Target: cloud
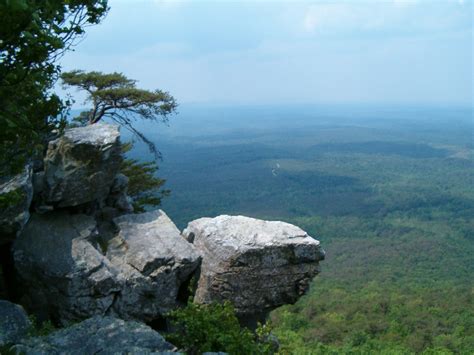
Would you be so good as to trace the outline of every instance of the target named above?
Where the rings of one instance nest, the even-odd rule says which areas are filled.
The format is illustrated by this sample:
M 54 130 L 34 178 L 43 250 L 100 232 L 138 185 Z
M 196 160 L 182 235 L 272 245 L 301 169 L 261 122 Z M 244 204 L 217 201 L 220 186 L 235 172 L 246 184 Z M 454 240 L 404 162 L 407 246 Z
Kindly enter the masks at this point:
M 351 5 L 338 3 L 332 4 L 324 4 L 310 5 L 307 10 L 304 18 L 303 25 L 306 31 L 311 32 L 329 30 L 336 30 L 344 27 L 349 28 L 355 26 L 363 25 L 365 22 L 365 14 L 362 14 Z
M 394 22 L 399 12 L 405 11 L 405 1 L 398 0 L 396 3 L 386 4 L 370 4 L 370 7 L 366 4 L 344 3 L 323 3 L 310 5 L 305 14 L 303 22 L 304 29 L 308 32 L 313 33 L 334 33 L 355 31 L 365 31 L 381 29 Z
M 153 3 L 161 7 L 168 8 L 175 8 L 180 6 L 183 5 L 183 1 L 179 0 L 152 0 Z
M 420 0 L 393 0 L 381 2 L 341 1 L 332 3 L 324 2 L 308 5 L 304 14 L 302 25 L 305 32 L 311 34 L 329 35 L 374 34 L 382 32 L 386 35 L 394 34 L 419 33 L 425 32 L 453 30 L 462 28 L 466 29 L 472 26 L 472 17 L 465 11 L 461 13 L 463 6 L 456 5 L 465 5 L 465 0 L 451 0 L 443 2 L 432 2 Z
M 421 1 L 417 0 L 393 0 L 393 3 L 395 6 L 402 7 L 412 6 L 417 4 Z

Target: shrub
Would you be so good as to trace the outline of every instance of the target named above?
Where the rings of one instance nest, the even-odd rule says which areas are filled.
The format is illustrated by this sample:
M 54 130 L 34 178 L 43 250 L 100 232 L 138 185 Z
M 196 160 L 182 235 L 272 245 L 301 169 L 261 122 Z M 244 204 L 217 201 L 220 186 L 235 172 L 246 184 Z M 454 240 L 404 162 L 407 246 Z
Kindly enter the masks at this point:
M 270 327 L 266 326 L 259 326 L 255 334 L 248 329 L 240 326 L 239 322 L 235 314 L 234 308 L 230 302 L 216 303 L 205 305 L 188 302 L 187 307 L 173 311 L 169 314 L 174 332 L 169 334 L 165 337 L 172 343 L 189 354 L 200 354 L 204 352 L 213 352 L 223 351 L 231 354 L 270 354 L 274 353 L 273 347 L 269 335 Z

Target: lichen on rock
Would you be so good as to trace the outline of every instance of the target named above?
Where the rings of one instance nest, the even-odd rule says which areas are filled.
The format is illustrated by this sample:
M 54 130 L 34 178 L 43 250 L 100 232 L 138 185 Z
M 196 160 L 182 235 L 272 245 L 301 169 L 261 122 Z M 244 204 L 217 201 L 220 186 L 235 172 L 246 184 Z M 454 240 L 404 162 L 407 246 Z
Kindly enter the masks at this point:
M 114 182 L 115 177 L 119 171 L 121 160 L 120 134 L 117 126 L 99 123 L 82 127 L 67 129 L 62 136 L 50 142 L 44 161 L 45 174 L 44 179 L 45 184 L 43 193 L 44 203 L 60 207 L 75 206 L 94 201 L 102 201 L 106 199 Z

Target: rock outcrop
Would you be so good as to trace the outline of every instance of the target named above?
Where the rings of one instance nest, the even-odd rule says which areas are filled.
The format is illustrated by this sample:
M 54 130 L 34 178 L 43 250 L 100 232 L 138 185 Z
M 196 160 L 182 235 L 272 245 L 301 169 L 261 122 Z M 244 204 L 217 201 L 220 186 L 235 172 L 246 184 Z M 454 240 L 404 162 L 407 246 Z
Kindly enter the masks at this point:
M 123 282 L 122 289 L 114 306 L 114 311 L 121 316 L 149 321 L 172 310 L 177 304 L 180 288 L 186 288 L 187 283 L 199 265 L 201 258 L 191 245 L 182 238 L 178 229 L 163 211 L 159 210 L 140 214 L 126 215 L 113 219 L 120 231 L 116 237 L 109 241 L 106 256 L 119 271 Z
M 51 316 L 64 324 L 84 319 L 96 314 L 105 314 L 112 305 L 116 294 L 120 289 L 120 284 L 117 279 L 117 272 L 107 259 L 94 247 L 92 242 L 97 238 L 96 224 L 93 217 L 78 214 L 74 215 L 59 211 L 41 215 L 37 214 L 33 215 L 23 232 L 14 243 L 14 259 L 16 268 L 25 292 L 24 301 L 28 308 L 41 316 Z
M 16 344 L 26 336 L 31 327 L 31 323 L 24 309 L 20 306 L 4 300 L 0 300 L 0 348 L 10 344 Z
M 68 354 L 72 355 L 95 354 L 175 354 L 173 345 L 167 342 L 160 334 L 144 324 L 132 321 L 125 321 L 111 317 L 104 317 L 96 316 L 80 323 L 64 329 L 56 331 L 47 336 L 27 339 L 12 348 L 12 352 L 22 354 Z
M 161 211 L 127 215 L 114 219 L 120 232 L 110 240 L 101 239 L 93 217 L 57 211 L 41 215 L 34 215 L 14 245 L 14 254 L 15 266 L 22 281 L 26 295 L 25 300 L 29 308 L 40 314 L 51 315 L 64 325 L 96 315 L 113 314 L 125 319 L 135 319 L 143 321 L 151 321 L 163 315 L 177 306 L 180 288 L 184 287 L 200 263 L 200 256 L 180 235 L 179 231 L 171 220 Z
M 162 210 L 133 214 L 132 200 L 127 196 L 128 178 L 119 172 L 122 160 L 118 128 L 107 123 L 65 130 L 64 135 L 50 142 L 43 164 L 37 164 L 34 173 L 29 166 L 18 176 L 0 181 L 0 201 L 14 201 L 0 211 L 0 251 L 8 256 L 7 268 L 16 271 L 22 294 L 21 303 L 41 319 L 51 318 L 59 324 L 66 326 L 79 321 L 83 322 L 45 337 L 20 341 L 15 351 L 30 353 L 158 353 L 173 349 L 158 334 L 142 324 L 127 321 L 131 320 L 157 324 L 170 311 L 187 301 L 190 280 L 195 276 L 198 280 L 195 301 L 202 303 L 231 301 L 243 323 L 253 326 L 256 320 L 263 320 L 269 311 L 284 304 L 293 303 L 306 291 L 311 280 L 319 271 L 319 261 L 325 257 L 318 242 L 298 227 L 286 223 L 265 221 L 241 216 L 221 216 L 214 218 L 202 218 L 191 222 L 182 234 Z M 22 309 L 0 303 L 0 345 L 19 341 L 29 324 Z M 15 326 L 9 327 L 5 320 L 11 319 Z
M 30 216 L 29 210 L 33 195 L 32 176 L 33 175 L 31 166 L 27 165 L 20 174 L 10 177 L 5 177 L 0 180 L 0 245 L 8 243 L 14 240 L 16 236 L 22 229 L 27 222 Z
M 67 129 L 63 135 L 57 139 L 50 142 L 44 161 L 44 184 L 43 197 L 45 205 L 52 205 L 59 207 L 75 206 L 94 201 L 104 201 L 107 197 L 114 182 L 115 177 L 119 171 L 121 160 L 120 134 L 117 126 L 99 123 L 83 127 Z
M 259 220 L 247 217 L 223 215 L 215 218 L 203 218 L 190 222 L 182 235 L 194 245 L 203 256 L 200 277 L 194 301 L 201 303 L 219 302 L 228 300 L 233 303 L 239 316 L 245 321 L 252 322 L 264 317 L 267 312 L 279 306 L 295 302 L 307 289 L 311 280 L 319 271 L 319 261 L 324 258 L 324 254 L 318 242 L 301 229 L 288 223 Z

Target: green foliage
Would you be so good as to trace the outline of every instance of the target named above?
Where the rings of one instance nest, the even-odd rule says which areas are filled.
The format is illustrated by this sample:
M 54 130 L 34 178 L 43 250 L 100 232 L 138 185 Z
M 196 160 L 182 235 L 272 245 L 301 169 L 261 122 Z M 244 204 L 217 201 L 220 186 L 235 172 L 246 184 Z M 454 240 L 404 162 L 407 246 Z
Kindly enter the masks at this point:
M 87 72 L 77 70 L 64 73 L 61 76 L 64 86 L 71 86 L 83 90 L 87 93 L 87 97 L 86 102 L 92 103 L 92 109 L 84 113 L 77 119 L 82 122 L 86 121 L 90 124 L 94 124 L 105 118 L 109 118 L 116 122 L 130 131 L 148 145 L 150 150 L 159 158 L 159 153 L 154 144 L 142 133 L 133 127 L 133 121 L 138 118 L 154 121 L 160 119 L 167 122 L 168 116 L 176 111 L 177 104 L 175 100 L 169 93 L 159 90 L 152 91 L 140 89 L 136 87 L 136 81 L 130 79 L 119 73 L 105 74 L 101 72 Z
M 0 347 L 0 354 L 3 355 L 17 355 L 17 351 L 16 351 L 12 349 L 12 345 L 3 345 L 1 346 Z
M 159 206 L 163 198 L 169 195 L 170 191 L 161 189 L 166 182 L 167 181 L 156 176 L 156 172 L 158 171 L 158 166 L 155 161 L 142 162 L 138 160 L 126 157 L 122 160 L 121 172 L 129 178 L 128 194 L 133 200 L 134 211 L 137 213 L 140 212 L 144 212 L 147 206 Z M 124 155 L 133 147 L 132 143 L 126 143 L 122 145 L 122 151 Z
M 342 353 L 371 351 L 387 353 L 396 349 L 403 349 L 402 353 L 419 353 L 433 349 L 443 350 L 448 353 L 467 353 L 474 343 L 473 304 L 468 295 L 472 291 L 467 287 L 451 285 L 447 283 L 432 285 L 428 288 L 415 284 L 409 286 L 396 284 L 372 282 L 368 285 L 358 287 L 351 283 L 347 285 L 328 278 L 323 277 L 316 282 L 312 291 L 295 306 L 286 306 L 272 314 L 272 321 L 276 326 L 275 333 L 280 340 L 283 349 L 291 350 L 298 349 L 313 350 L 323 345 L 328 349 Z M 459 300 L 453 303 L 453 299 Z
M 64 103 L 51 91 L 60 69 L 56 62 L 59 57 L 74 44 L 74 40 L 83 33 L 85 26 L 98 23 L 107 11 L 107 0 L 68 0 L 48 1 L 26 0 L 0 0 L 0 128 L 0 175 L 18 172 L 28 156 L 42 150 L 45 138 L 53 129 L 61 129 L 64 124 L 63 114 L 68 102 Z
M 56 330 L 56 328 L 50 320 L 46 320 L 40 323 L 34 315 L 30 315 L 29 317 L 31 324 L 31 326 L 28 332 L 28 336 L 33 337 L 44 336 L 48 335 L 54 331 Z
M 25 196 L 23 190 L 19 189 L 16 189 L 0 195 L 0 210 L 5 210 L 10 206 L 14 205 L 20 202 Z
M 298 225 L 321 242 L 327 256 L 308 294 L 294 305 L 280 308 L 271 314 L 272 325 L 281 345 L 282 354 L 470 354 L 474 348 L 474 265 L 472 257 L 474 253 L 474 167 L 472 159 L 472 120 L 468 111 L 468 123 L 455 128 L 451 121 L 429 122 L 430 130 L 408 129 L 406 120 L 381 119 L 374 122 L 357 121 L 358 127 L 341 126 L 336 117 L 330 125 L 276 131 L 266 130 L 261 134 L 242 129 L 233 135 L 198 136 L 173 142 L 167 150 L 167 177 L 176 193 L 165 202 L 167 212 L 182 229 L 187 222 L 203 215 L 240 214 L 266 219 L 282 220 Z M 280 166 L 275 176 L 271 173 L 277 162 Z M 424 127 L 413 118 L 412 125 Z M 402 136 L 403 142 L 392 142 Z M 447 118 L 452 112 L 444 112 Z
M 215 303 L 207 305 L 195 304 L 190 301 L 186 307 L 172 312 L 169 315 L 172 321 L 173 328 L 173 332 L 165 336 L 172 343 L 189 354 L 199 354 L 210 351 L 222 351 L 231 354 L 269 354 L 273 353 L 269 337 L 270 328 L 267 326 L 260 326 L 255 335 L 249 330 L 240 326 L 233 307 L 231 303 L 227 302 L 221 304 Z
M 39 323 L 37 319 L 34 315 L 30 315 L 29 317 L 31 324 L 28 330 L 27 335 L 29 337 L 37 337 L 46 336 L 55 331 L 56 327 L 52 323 L 51 321 L 47 320 Z M 0 355 L 12 355 L 23 354 L 23 352 L 19 352 L 12 347 L 16 344 L 7 344 L 0 347 Z

